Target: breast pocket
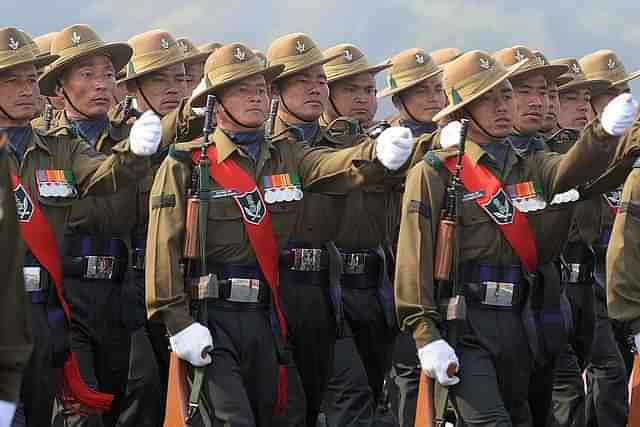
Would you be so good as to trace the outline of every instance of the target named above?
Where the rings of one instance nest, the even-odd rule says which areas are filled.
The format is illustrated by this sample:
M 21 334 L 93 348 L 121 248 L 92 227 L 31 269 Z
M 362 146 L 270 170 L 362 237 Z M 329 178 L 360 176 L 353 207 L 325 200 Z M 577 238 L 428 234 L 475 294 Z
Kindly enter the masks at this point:
M 464 250 L 470 252 L 468 256 L 473 259 L 479 257 L 484 256 L 488 249 L 495 244 L 496 237 L 499 232 L 498 227 L 488 214 L 473 201 L 467 201 L 462 203 L 462 211 L 460 215 L 461 237 L 461 243 Z
M 298 212 L 302 204 L 300 201 L 293 201 L 291 202 L 282 202 L 267 204 L 267 208 L 271 216 L 274 234 L 279 242 L 284 242 L 290 240 L 290 237 L 296 223 L 298 216 Z
M 239 207 L 231 196 L 223 198 L 209 201 L 208 206 L 208 220 L 209 224 L 208 235 L 208 241 L 215 242 L 216 245 L 225 245 L 240 244 L 245 241 L 244 227 L 242 214 Z

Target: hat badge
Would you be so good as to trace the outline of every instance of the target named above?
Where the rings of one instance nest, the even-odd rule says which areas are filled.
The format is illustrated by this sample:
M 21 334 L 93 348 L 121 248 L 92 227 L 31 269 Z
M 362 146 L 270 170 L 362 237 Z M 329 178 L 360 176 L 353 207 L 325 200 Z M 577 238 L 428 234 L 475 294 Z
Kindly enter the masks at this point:
M 81 38 L 81 37 L 77 32 L 73 32 L 72 34 L 71 41 L 73 46 L 76 47 L 80 44 Z
M 299 41 L 296 41 L 296 51 L 300 54 L 302 54 L 305 50 L 305 44 L 301 40 L 297 40 Z
M 237 47 L 235 51 L 233 56 L 240 62 L 244 61 L 246 57 L 246 54 L 244 50 L 239 47 Z
M 514 57 L 516 60 L 517 61 L 519 62 L 525 59 L 525 57 L 519 49 L 516 49 L 516 51 Z
M 178 43 L 182 49 L 184 53 L 188 53 L 189 49 L 189 47 L 183 40 L 179 40 Z
M 169 42 L 164 38 L 163 37 L 160 41 L 160 47 L 163 49 L 169 49 Z
M 480 58 L 479 61 L 479 66 L 484 69 L 487 70 L 488 70 L 491 68 L 491 64 L 489 60 L 485 58 Z
M 344 56 L 347 61 L 349 62 L 353 61 L 353 55 L 350 50 L 345 50 L 344 52 Z
M 425 60 L 424 55 L 420 54 L 416 54 L 415 59 L 416 57 L 416 64 L 420 65 L 424 64 Z
M 9 48 L 13 50 L 16 50 L 20 47 L 19 42 L 12 37 L 10 37 L 9 40 L 8 44 Z
M 578 64 L 577 63 L 573 63 L 571 66 L 572 72 L 575 74 L 580 74 L 581 72 L 581 70 Z
M 615 69 L 616 65 L 616 63 L 614 59 L 613 58 L 609 58 L 608 63 L 607 65 L 609 70 L 611 70 Z
M 537 55 L 537 59 L 539 64 L 542 65 L 546 65 L 546 61 L 544 57 L 540 55 Z

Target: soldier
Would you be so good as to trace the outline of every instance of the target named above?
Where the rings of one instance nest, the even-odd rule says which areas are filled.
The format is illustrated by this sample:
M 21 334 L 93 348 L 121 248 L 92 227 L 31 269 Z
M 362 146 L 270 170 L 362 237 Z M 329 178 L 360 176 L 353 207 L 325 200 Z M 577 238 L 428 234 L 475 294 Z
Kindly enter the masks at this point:
M 628 409 L 626 387 L 623 386 L 631 372 L 633 354 L 627 339 L 629 333 L 629 325 L 608 317 L 606 307 L 606 254 L 612 227 L 620 206 L 621 188 L 598 197 L 596 202 L 598 207 L 595 212 L 597 228 L 593 246 L 595 253 L 596 324 L 591 361 L 587 368 L 587 383 L 586 412 L 587 422 L 600 425 L 624 425 Z M 592 89 L 591 104 L 596 114 L 601 114 L 604 106 L 611 98 L 623 93 L 631 92 L 627 83 L 640 76 L 640 72 L 626 73 L 623 63 L 615 53 L 609 50 L 600 50 L 584 57 L 579 61 L 587 79 L 602 79 L 609 82 L 611 86 L 600 89 Z M 625 362 L 626 367 L 620 363 L 622 358 Z M 617 349 L 613 342 L 618 342 Z
M 39 54 L 42 57 L 44 57 L 50 53 L 52 40 L 58 35 L 58 32 L 52 32 L 40 36 L 33 39 L 38 48 Z M 44 97 L 48 103 L 52 105 L 56 110 L 62 110 L 64 107 L 64 103 L 62 98 L 55 96 L 49 97 Z M 38 67 L 38 73 L 40 77 L 44 71 L 44 67 Z
M 66 323 L 70 322 L 68 307 L 62 299 L 61 259 L 58 254 L 63 248 L 65 230 L 72 205 L 76 204 L 78 198 L 87 195 L 111 194 L 142 176 L 147 161 L 131 153 L 147 156 L 157 151 L 157 144 L 133 139 L 127 144 L 121 144 L 109 158 L 98 152 L 82 140 L 64 134 L 52 135 L 31 127 L 29 121 L 34 113 L 39 92 L 35 64 L 37 60 L 16 28 L 5 28 L 0 31 L 0 82 L 0 128 L 4 128 L 9 137 L 9 158 L 14 190 L 23 237 L 27 248 L 24 252 L 25 284 L 31 303 L 34 340 L 34 349 L 22 382 L 20 401 L 15 425 L 42 426 L 51 424 L 54 395 L 60 391 L 59 377 L 64 363 L 65 391 L 71 387 L 87 410 L 103 410 L 109 407 L 111 397 L 89 389 L 78 376 L 77 354 L 67 359 Z M 131 54 L 130 47 L 122 44 L 104 44 L 97 36 L 89 37 L 88 31 L 82 31 L 87 41 L 92 40 L 91 47 L 75 46 L 68 49 L 74 52 L 82 51 L 82 56 L 101 55 L 110 64 L 123 65 Z M 89 81 L 113 80 L 115 72 L 102 76 L 90 75 Z M 51 80 L 42 80 L 45 93 L 51 93 Z M 58 59 L 51 69 L 61 64 L 70 65 L 66 60 Z M 78 38 L 67 32 L 66 37 L 71 43 Z
M 390 59 L 392 66 L 387 72 L 386 81 L 388 86 L 377 94 L 378 98 L 391 97 L 398 114 L 390 120 L 392 124 L 409 127 L 417 138 L 435 132 L 438 127 L 431 118 L 447 104 L 442 79 L 442 70 L 423 49 L 412 48 L 404 51 Z M 413 426 L 415 422 L 415 413 L 417 402 L 420 369 L 413 339 L 410 334 L 400 333 L 397 337 L 392 360 L 392 366 L 386 383 L 393 413 L 400 426 Z M 395 228 L 392 232 L 394 248 L 397 240 L 403 188 L 402 183 L 394 190 L 393 207 L 390 211 L 395 213 L 395 219 L 389 221 Z M 421 158 L 424 152 L 413 157 Z M 442 56 L 440 60 L 447 61 Z
M 18 223 L 15 200 L 12 196 L 12 188 L 7 151 L 8 139 L 4 133 L 0 133 L 0 245 L 3 261 L 0 267 L 0 275 L 4 280 L 0 297 L 3 305 L 0 315 L 0 382 L 0 426 L 5 427 L 11 426 L 20 392 L 20 388 L 23 372 L 29 360 L 33 343 L 30 307 L 25 291 L 23 277 L 23 256 L 24 250 Z
M 206 50 L 202 50 L 194 45 L 189 39 L 184 37 L 176 40 L 182 49 L 185 57 L 185 62 L 184 62 L 187 90 L 188 95 L 192 93 L 201 81 L 204 75 L 204 69 L 205 63 L 208 57 L 215 49 L 210 48 Z
M 159 322 L 147 322 L 144 292 L 144 260 L 149 214 L 149 197 L 155 173 L 165 156 L 157 156 L 145 177 L 137 183 L 137 193 L 135 199 L 135 221 L 130 224 L 132 261 L 130 266 L 129 277 L 122 290 L 126 308 L 123 312 L 123 319 L 127 328 L 132 333 L 127 385 L 122 412 L 118 420 L 118 426 L 160 426 L 164 418 L 169 365 L 169 354 L 164 325 Z M 143 115 L 138 124 L 157 123 L 157 119 L 147 120 L 150 115 L 165 118 L 170 125 L 183 100 L 189 94 L 185 79 L 184 48 L 167 31 L 153 30 L 132 37 L 127 43 L 133 48 L 133 55 L 126 69 L 126 74 L 120 81 L 137 100 L 137 108 Z M 121 206 L 121 209 L 131 209 L 131 206 Z
M 330 180 L 335 180 L 336 190 L 343 192 L 353 188 L 364 179 L 356 162 L 375 176 L 383 171 L 378 162 L 394 169 L 400 167 L 409 156 L 412 144 L 393 129 L 372 142 L 338 152 L 325 149 L 309 149 L 292 141 L 287 134 L 265 140 L 263 125 L 268 108 L 267 82 L 279 75 L 284 66 L 276 65 L 264 68 L 249 48 L 233 42 L 217 50 L 207 63 L 206 89 L 195 94 L 191 102 L 195 107 L 203 106 L 206 95 L 214 93 L 218 100 L 215 111 L 218 126 L 206 145 L 199 142 L 175 145 L 159 170 L 153 187 L 146 264 L 146 296 L 150 320 L 161 320 L 167 327 L 172 348 L 177 356 L 195 366 L 205 366 L 203 387 L 205 400 L 199 411 L 209 406 L 216 421 L 233 425 L 274 425 L 273 411 L 286 404 L 284 359 L 281 343 L 287 339 L 287 329 L 280 307 L 278 273 L 283 285 L 295 260 L 288 257 L 287 244 L 291 239 L 306 191 L 316 184 L 322 188 L 331 188 Z M 197 264 L 183 259 L 187 191 L 191 185 L 194 166 L 201 172 L 214 195 L 208 203 L 206 234 L 198 237 L 206 255 L 206 272 L 201 258 Z M 193 160 L 203 154 L 211 164 L 208 176 L 200 170 L 207 165 Z M 270 322 L 270 304 L 277 322 Z M 190 302 L 198 311 L 190 314 Z M 282 266 L 277 274 L 279 257 Z
M 334 240 L 344 260 L 343 271 L 340 281 L 345 322 L 343 335 L 336 342 L 333 372 L 328 384 L 323 411 L 329 426 L 342 426 L 357 423 L 372 424 L 373 410 L 381 399 L 384 378 L 390 366 L 391 348 L 397 328 L 393 313 L 392 288 L 387 261 L 391 255 L 387 221 L 387 208 L 391 187 L 386 185 L 368 185 L 341 198 L 341 211 L 331 213 L 342 219 Z M 347 147 L 364 141 L 360 136 L 366 133 L 362 129 L 372 128 L 377 107 L 375 75 L 392 64 L 369 65 L 366 56 L 353 44 L 341 44 L 324 51 L 324 56 L 334 58 L 323 65 L 329 87 L 329 103 L 319 122 L 332 132 L 344 144 L 336 144 L 328 140 L 320 143 L 337 148 Z M 345 120 L 356 127 L 355 131 L 347 130 L 339 138 L 339 123 Z
M 627 99 L 616 99 L 603 117 L 602 126 L 597 122 L 586 129 L 581 143 L 563 157 L 538 151 L 520 154 L 505 140 L 513 131 L 516 107 L 509 78 L 523 68 L 542 66 L 529 56 L 506 69 L 492 57 L 480 51 L 474 51 L 463 55 L 446 66 L 444 80 L 450 105 L 433 118 L 460 117 L 469 119 L 469 130 L 463 159 L 462 180 L 465 190 L 458 225 L 462 239 L 457 239 L 458 267 L 466 305 L 466 315 L 459 328 L 448 322 L 448 336 L 453 347 L 442 338 L 439 329 L 442 323 L 438 308 L 440 298 L 453 297 L 447 281 L 441 281 L 436 294 L 434 275 L 435 234 L 443 206 L 447 184 L 456 164 L 457 147 L 445 148 L 457 142 L 459 135 L 443 131 L 441 145 L 446 149 L 430 152 L 409 174 L 406 184 L 396 270 L 396 305 L 402 328 L 414 332 L 423 371 L 443 385 L 449 386 L 451 396 L 462 422 L 470 426 L 532 426 L 528 395 L 534 360 L 541 353 L 532 349 L 550 345 L 556 331 L 548 328 L 564 328 L 563 321 L 543 324 L 541 331 L 530 323 L 531 291 L 545 284 L 545 311 L 558 306 L 559 301 L 549 301 L 557 272 L 549 264 L 555 259 L 564 239 L 557 231 L 564 226 L 563 221 L 544 209 L 536 209 L 551 201 L 554 195 L 565 191 L 603 172 L 615 153 L 618 127 L 630 126 L 638 108 Z M 457 375 L 451 376 L 453 366 L 458 370 Z M 584 164 L 592 166 L 585 171 Z

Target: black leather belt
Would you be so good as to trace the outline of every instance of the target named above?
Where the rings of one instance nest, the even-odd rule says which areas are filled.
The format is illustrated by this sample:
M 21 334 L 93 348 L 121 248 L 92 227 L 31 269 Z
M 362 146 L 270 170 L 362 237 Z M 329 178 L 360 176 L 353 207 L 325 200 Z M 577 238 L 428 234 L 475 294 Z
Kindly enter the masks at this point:
M 586 244 L 579 242 L 568 242 L 563 251 L 561 259 L 562 282 L 574 285 L 592 285 L 594 280 L 595 252 Z
M 477 263 L 467 263 L 461 268 L 464 286 L 464 293 L 467 303 L 470 305 L 489 308 L 508 309 L 521 306 L 525 302 L 528 295 L 528 284 L 524 278 L 520 265 L 503 266 L 499 266 Z
M 126 244 L 122 240 L 113 238 L 104 238 L 86 235 L 82 236 L 71 235 L 65 238 L 66 255 L 63 260 L 63 272 L 65 277 L 86 280 L 106 280 L 118 282 L 123 282 L 128 264 L 128 252 Z
M 253 304 L 268 305 L 270 298 L 270 290 L 266 281 L 259 268 L 255 266 L 226 264 L 224 265 L 217 265 L 212 269 L 214 272 L 207 275 L 198 277 L 191 279 L 191 296 L 193 300 L 212 299 L 232 303 Z

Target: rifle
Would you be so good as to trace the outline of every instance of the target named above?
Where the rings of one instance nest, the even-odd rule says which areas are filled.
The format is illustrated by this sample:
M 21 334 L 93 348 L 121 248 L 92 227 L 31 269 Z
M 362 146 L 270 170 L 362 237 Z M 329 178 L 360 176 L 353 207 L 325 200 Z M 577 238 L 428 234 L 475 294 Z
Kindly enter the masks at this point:
M 640 426 L 640 354 L 635 353 L 633 367 L 631 377 L 629 384 L 629 411 L 627 427 Z
M 279 104 L 279 99 L 275 97 L 271 99 L 270 111 L 265 128 L 265 139 L 268 143 L 272 140 L 275 130 L 276 121 Z
M 446 202 L 439 222 L 435 256 L 434 273 L 434 278 L 437 284 L 437 296 L 438 302 L 445 301 L 441 306 L 447 326 L 444 335 L 451 346 L 455 348 L 459 323 L 466 318 L 466 307 L 460 275 L 460 227 L 457 226 L 459 221 L 461 196 L 463 189 L 461 175 L 463 158 L 464 158 L 469 120 L 461 119 L 462 124 L 455 173 L 451 178 L 446 190 Z M 415 427 L 428 427 L 444 425 L 444 416 L 447 404 L 448 392 L 446 387 L 435 387 L 434 381 L 421 371 L 418 400 L 416 411 Z M 452 377 L 457 371 L 456 364 L 450 364 L 447 369 L 447 374 Z M 440 298 L 446 294 L 446 298 Z
M 133 107 L 133 103 L 134 97 L 130 95 L 126 95 L 123 104 L 123 116 L 121 121 L 121 125 L 122 124 L 128 121 L 132 117 L 139 118 L 142 114 Z
M 209 169 L 210 161 L 207 155 L 207 149 L 209 145 L 209 138 L 213 131 L 213 111 L 216 100 L 214 95 L 208 95 L 206 104 L 203 136 L 198 163 L 192 174 L 192 186 L 187 203 L 187 211 L 185 223 L 185 238 L 183 256 L 187 264 L 185 279 L 190 280 L 191 263 L 199 259 L 199 277 L 205 277 L 208 273 L 206 252 L 208 203 L 210 196 L 210 182 Z M 201 390 L 204 379 L 205 367 L 198 367 L 193 369 L 193 379 L 190 392 L 187 377 L 188 370 L 185 362 L 172 353 L 170 360 L 170 375 L 167 395 L 166 412 L 164 427 L 177 427 L 190 426 L 200 407 Z M 198 303 L 193 317 L 207 327 L 207 309 L 206 298 Z M 203 350 L 203 357 L 213 349 L 208 347 Z

